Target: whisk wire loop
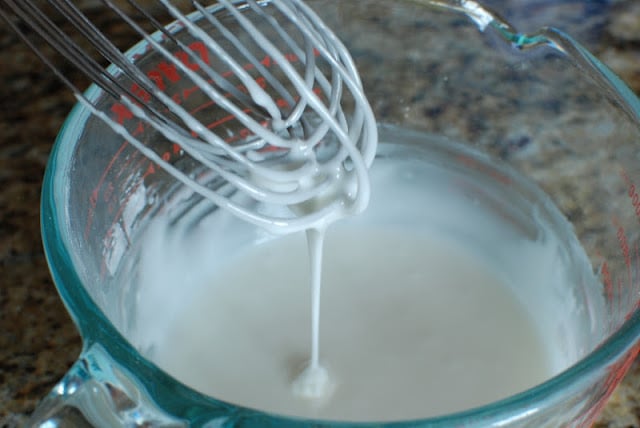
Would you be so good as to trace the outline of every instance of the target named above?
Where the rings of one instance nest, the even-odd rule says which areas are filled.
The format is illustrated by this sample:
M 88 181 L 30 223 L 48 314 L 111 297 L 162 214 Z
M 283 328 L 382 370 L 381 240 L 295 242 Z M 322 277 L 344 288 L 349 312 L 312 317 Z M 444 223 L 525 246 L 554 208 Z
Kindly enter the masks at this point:
M 147 48 L 141 55 L 154 55 L 182 79 L 191 83 L 205 102 L 198 108 L 176 101 L 138 62 L 138 56 L 124 53 L 70 0 L 47 0 L 61 18 L 112 67 L 104 69 L 80 43 L 30 0 L 0 0 L 0 15 L 72 91 L 80 103 L 149 159 L 181 182 L 217 205 L 248 221 L 282 231 L 301 230 L 348 206 L 352 210 L 361 210 L 367 204 L 369 183 L 366 172 L 373 159 L 377 137 L 375 121 L 353 61 L 342 43 L 308 6 L 300 0 L 220 0 L 212 7 L 193 0 L 194 14 L 186 15 L 169 0 L 156 0 L 164 11 L 175 19 L 175 23 L 166 28 L 144 7 L 135 0 L 126 0 L 137 17 L 112 0 L 99 0 L 120 20 L 140 35 Z M 87 98 L 19 24 L 24 24 L 88 77 L 117 103 L 123 106 L 151 132 L 182 149 L 183 154 L 211 173 L 202 179 L 163 158 L 155 145 L 136 135 L 112 117 L 96 99 Z M 288 214 L 272 215 L 255 209 L 256 202 L 290 209 L 304 203 L 314 208 L 304 210 L 289 209 Z M 345 176 L 355 184 L 339 198 L 327 198 Z M 223 117 L 227 124 L 222 129 L 215 126 L 216 120 L 209 122 L 211 114 Z M 194 47 L 194 41 L 204 47 L 205 53 Z

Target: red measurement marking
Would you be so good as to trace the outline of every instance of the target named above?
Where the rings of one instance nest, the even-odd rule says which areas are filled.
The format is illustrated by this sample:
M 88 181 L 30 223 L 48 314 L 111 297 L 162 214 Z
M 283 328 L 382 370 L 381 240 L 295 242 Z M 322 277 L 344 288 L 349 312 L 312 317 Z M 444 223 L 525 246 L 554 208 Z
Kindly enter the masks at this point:
M 177 66 L 171 62 L 164 61 L 157 64 L 151 70 L 147 71 L 147 75 L 156 85 L 160 90 L 165 91 L 167 84 L 179 82 L 182 78 Z M 204 64 L 209 64 L 209 56 L 208 51 L 204 43 L 200 41 L 192 43 L 188 47 L 192 54 L 196 54 Z M 196 71 L 200 68 L 197 62 L 191 62 L 189 53 L 182 51 L 174 54 L 174 57 L 192 71 Z
M 616 218 L 613 218 L 612 221 L 613 225 L 617 228 L 616 234 L 619 244 L 622 253 L 625 261 L 625 264 L 628 270 L 629 274 L 629 280 L 631 277 L 631 256 L 627 238 L 625 231 L 622 225 L 618 222 Z
M 115 176 L 111 179 L 115 182 L 118 182 L 123 179 L 123 175 L 131 171 L 130 166 L 137 159 L 143 155 L 139 151 L 134 151 L 127 156 L 125 160 L 120 164 L 119 162 L 119 168 Z
M 137 124 L 136 128 L 131 132 L 131 134 L 133 137 L 137 137 L 137 136 L 142 134 L 145 130 L 145 127 L 142 121 L 139 121 Z
M 161 91 L 165 91 L 168 85 L 172 83 L 176 83 L 183 79 L 176 65 L 170 62 L 165 61 L 158 64 L 152 69 L 147 72 L 147 75 Z M 116 121 L 121 124 L 135 116 L 126 107 L 119 103 L 115 103 L 111 110 L 116 116 Z M 193 53 L 197 54 L 202 62 L 208 65 L 210 64 L 209 52 L 203 42 L 196 42 L 188 46 Z M 173 55 L 190 70 L 195 71 L 200 69 L 199 65 L 195 62 L 191 62 L 189 53 L 181 51 Z M 145 102 L 150 101 L 150 94 L 138 85 L 134 83 L 129 90 L 136 95 Z M 197 85 L 182 91 L 182 96 L 184 100 L 188 99 L 190 95 L 199 90 Z M 266 56 L 259 62 L 263 67 L 270 68 L 275 63 L 270 56 Z M 285 59 L 291 63 L 299 62 L 300 58 L 294 54 L 285 54 Z M 262 88 L 266 88 L 267 84 L 265 78 L 261 76 L 255 80 Z M 235 72 L 228 70 L 220 75 L 225 78 L 232 76 Z M 255 67 L 251 63 L 244 65 L 244 69 L 249 70 Z M 173 98 L 178 104 L 182 103 L 177 93 Z M 242 85 L 238 85 L 238 89 L 244 92 L 248 90 Z M 192 114 L 201 109 L 206 107 L 211 104 L 199 106 L 197 110 L 191 112 Z M 318 50 L 314 48 L 314 54 L 317 58 L 320 54 Z
M 636 306 L 640 305 L 640 295 L 639 297 L 640 289 L 640 281 L 637 280 L 639 274 L 640 260 L 640 252 L 637 240 L 634 247 L 636 259 L 635 266 L 635 276 L 636 280 L 633 283 L 632 289 L 633 293 L 633 298 L 636 299 Z
M 606 297 L 609 304 L 613 299 L 613 283 L 610 271 L 606 261 L 602 263 L 601 274 L 602 278 L 605 288 Z
M 177 66 L 170 62 L 165 61 L 159 63 L 152 69 L 146 73 L 149 78 L 160 90 L 165 91 L 168 84 L 175 83 L 182 79 Z M 119 124 L 123 124 L 127 120 L 132 119 L 134 116 L 129 109 L 120 103 L 116 103 L 111 107 L 111 111 L 115 114 L 115 119 Z M 209 54 L 204 42 L 194 42 L 188 46 L 191 51 L 199 56 L 200 60 L 205 64 L 209 64 Z M 200 68 L 198 64 L 190 61 L 190 55 L 184 51 L 175 54 L 174 56 L 190 70 L 196 71 Z M 139 97 L 142 101 L 147 102 L 150 100 L 150 94 L 134 82 L 130 88 L 131 92 Z
M 210 64 L 209 51 L 206 46 L 204 42 L 200 41 L 197 41 L 192 43 L 188 46 L 191 51 L 195 53 L 199 56 L 203 63 L 208 65 Z M 198 65 L 188 63 L 187 61 L 182 61 L 186 66 L 195 70 L 199 69 Z M 181 59 L 180 54 L 176 54 L 177 59 Z M 198 68 L 191 68 L 196 67 Z
M 636 186 L 631 179 L 624 168 L 620 168 L 620 174 L 624 182 L 626 183 L 629 197 L 635 213 L 639 221 L 640 219 L 640 196 Z
M 103 242 L 109 242 L 112 238 L 115 225 L 121 220 L 123 212 L 129 201 L 131 197 L 136 191 L 140 185 L 141 182 L 137 182 L 133 187 L 119 206 L 117 213 L 112 217 L 116 220 L 112 221 L 112 222 L 103 239 Z M 100 274 L 103 279 L 105 275 L 107 268 L 106 256 L 102 258 L 101 265 Z M 125 226 L 121 225 L 121 229 L 124 236 L 129 246 L 131 245 L 131 241 Z M 113 250 L 113 242 L 112 240 L 109 246 L 105 245 L 105 249 L 109 250 Z
M 264 90 L 267 86 L 267 82 L 265 77 L 261 76 L 257 78 L 256 77 L 255 81 L 258 85 L 260 87 Z
M 635 262 L 634 264 L 635 268 L 632 274 L 630 271 L 630 276 L 627 297 L 628 300 L 630 300 L 631 307 L 627 309 L 624 319 L 625 321 L 629 320 L 636 310 L 640 309 L 640 283 L 637 278 L 639 271 L 638 269 L 640 265 L 640 252 L 637 241 L 634 247 Z
M 193 87 L 185 89 L 182 92 L 182 97 L 185 101 L 186 100 L 193 94 L 199 91 L 199 87 L 197 86 L 193 86 Z
M 156 85 L 163 93 L 166 89 L 167 84 L 166 81 L 170 83 L 178 82 L 181 78 L 176 65 L 172 63 L 162 62 L 157 65 L 157 69 L 149 71 L 147 75 Z
M 211 100 L 198 106 L 189 112 L 192 116 L 193 115 L 198 112 L 214 105 L 216 103 L 215 102 Z
M 617 310 L 614 312 L 616 315 L 613 319 L 617 321 L 618 320 L 624 317 L 620 314 L 624 314 L 624 310 L 623 306 L 625 302 L 623 300 L 623 296 L 622 292 L 624 287 L 621 278 L 618 278 L 617 283 L 617 297 L 616 295 Z
M 191 58 L 186 52 L 182 51 L 175 54 L 175 57 L 191 71 L 195 71 L 199 70 L 200 66 L 195 62 L 191 62 Z
M 107 184 L 103 187 L 102 198 L 103 202 L 106 203 L 113 197 L 114 189 L 115 191 L 114 187 L 113 182 L 110 181 L 106 183 Z
M 511 185 L 511 179 L 507 176 L 493 169 L 482 163 L 476 159 L 470 156 L 464 155 L 458 155 L 456 159 L 457 161 L 470 168 L 488 175 L 497 181 L 503 184 L 507 185 Z
M 210 107 L 216 104 L 216 102 L 212 100 L 209 101 L 204 103 L 196 107 L 189 112 L 192 116 L 193 115 L 198 112 Z M 185 100 L 192 94 L 200 90 L 199 86 L 195 86 L 192 91 L 190 88 L 188 91 L 188 96 L 184 98 L 186 99 Z M 231 94 L 227 93 L 222 96 L 225 98 L 230 98 Z
M 621 361 L 612 365 L 608 370 L 609 373 L 603 383 L 605 385 L 605 389 L 596 398 L 597 404 L 588 411 L 584 421 L 583 426 L 590 427 L 595 421 L 607 402 L 608 399 L 622 380 L 640 353 L 640 342 L 638 342 L 630 349 Z
M 147 71 L 147 76 L 155 85 L 159 89 L 163 92 L 167 89 L 162 75 L 160 71 L 155 70 Z M 141 96 L 142 100 L 146 102 L 150 100 L 150 95 L 146 91 L 142 90 L 135 85 L 131 88 L 134 89 L 134 93 L 137 93 L 145 97 Z
M 231 144 L 237 141 L 244 140 L 255 134 L 247 128 L 244 128 L 223 140 L 228 144 Z M 269 145 L 264 146 L 260 151 L 260 152 L 280 150 L 280 148 Z M 259 122 L 259 125 L 266 128 L 268 124 L 268 120 L 264 120 L 261 122 Z
M 211 123 L 206 126 L 208 129 L 213 129 L 225 123 L 235 119 L 236 117 L 235 115 L 231 114 L 228 115 L 223 117 Z M 252 110 L 248 108 L 243 110 L 242 109 L 243 113 L 247 114 L 251 112 Z
M 132 112 L 126 107 L 120 103 L 114 103 L 111 108 L 111 112 L 115 115 L 114 119 L 118 124 L 123 125 L 125 121 L 132 119 L 134 116 Z
M 86 222 L 84 235 L 86 240 L 88 238 L 89 234 L 92 224 L 94 215 L 94 211 L 96 207 L 99 195 L 100 188 L 101 188 L 105 180 L 107 175 L 111 170 L 116 160 L 121 154 L 125 148 L 129 143 L 125 141 L 119 148 L 114 155 L 100 177 L 96 186 L 92 192 L 90 196 L 90 208 L 88 213 L 88 217 Z
M 145 179 L 156 172 L 155 165 L 153 162 L 149 162 L 149 164 L 145 172 L 142 176 L 143 181 Z
M 617 227 L 617 237 L 627 270 L 627 287 L 623 289 L 627 291 L 626 295 L 628 299 L 633 299 L 629 302 L 623 300 L 622 294 L 623 288 L 621 282 L 619 280 L 618 298 L 620 301 L 620 311 L 625 311 L 625 319 L 627 319 L 640 304 L 640 300 L 638 298 L 638 283 L 634 279 L 632 265 L 632 256 L 627 237 L 624 229 L 614 217 L 613 222 L 614 226 Z M 637 271 L 640 261 L 640 257 L 638 249 L 638 244 L 636 243 L 635 248 L 635 257 L 636 261 L 635 266 L 637 276 Z M 629 304 L 631 308 L 622 308 L 622 304 Z

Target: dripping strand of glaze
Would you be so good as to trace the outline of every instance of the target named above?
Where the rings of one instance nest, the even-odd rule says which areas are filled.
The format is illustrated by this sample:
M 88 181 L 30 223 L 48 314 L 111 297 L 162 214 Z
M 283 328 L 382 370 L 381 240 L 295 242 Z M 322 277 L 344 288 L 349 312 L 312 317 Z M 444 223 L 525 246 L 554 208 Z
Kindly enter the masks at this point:
M 321 403 L 329 399 L 333 390 L 334 385 L 327 369 L 320 364 L 319 358 L 320 340 L 319 342 L 321 295 L 323 250 L 326 227 L 314 229 L 307 229 L 306 234 L 310 263 L 311 285 L 311 355 L 309 364 L 296 378 L 293 383 L 293 391 L 296 396 Z

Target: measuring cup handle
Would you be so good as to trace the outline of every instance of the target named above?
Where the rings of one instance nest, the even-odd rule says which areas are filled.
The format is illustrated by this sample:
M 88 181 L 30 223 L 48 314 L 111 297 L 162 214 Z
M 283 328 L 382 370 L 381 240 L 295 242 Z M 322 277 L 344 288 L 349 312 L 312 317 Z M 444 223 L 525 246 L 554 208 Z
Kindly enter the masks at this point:
M 94 345 L 82 352 L 80 357 L 63 378 L 37 407 L 26 426 L 46 428 L 53 427 L 94 427 L 145 426 L 174 428 L 186 427 L 187 423 L 170 416 L 155 405 L 144 389 L 137 384 L 136 377 L 122 368 L 104 350 L 100 345 Z

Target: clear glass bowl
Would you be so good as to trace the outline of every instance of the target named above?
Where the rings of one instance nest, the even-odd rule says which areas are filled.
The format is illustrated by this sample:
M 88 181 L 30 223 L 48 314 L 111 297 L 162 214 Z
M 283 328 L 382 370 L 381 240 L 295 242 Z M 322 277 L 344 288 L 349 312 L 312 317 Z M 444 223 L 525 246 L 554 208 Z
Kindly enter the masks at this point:
M 573 227 L 597 277 L 602 308 L 586 310 L 591 334 L 567 368 L 542 384 L 505 399 L 467 411 L 422 420 L 398 421 L 388 426 L 529 426 L 534 427 L 589 426 L 637 355 L 640 334 L 638 245 L 640 204 L 636 182 L 640 176 L 637 142 L 639 102 L 633 93 L 601 63 L 566 33 L 546 26 L 536 31 L 535 2 L 520 1 L 523 21 L 534 24 L 532 33 L 521 33 L 481 4 L 472 1 L 384 0 L 308 0 L 309 5 L 333 28 L 352 53 L 381 129 L 382 140 L 392 140 L 394 126 L 407 131 L 415 145 L 433 139 L 463 143 L 480 155 L 458 157 L 452 165 L 471 171 L 472 175 L 505 191 L 522 189 L 499 174 L 505 166 L 526 176 L 546 192 Z M 47 169 L 42 200 L 42 227 L 46 252 L 55 283 L 82 336 L 85 348 L 76 364 L 34 414 L 32 423 L 58 427 L 61 421 L 102 426 L 387 426 L 380 423 L 356 424 L 306 420 L 275 415 L 226 403 L 186 387 L 149 361 L 127 335 L 131 316 L 141 304 L 134 281 L 119 281 L 126 274 L 135 274 L 140 239 L 154 217 L 169 212 L 177 222 L 197 222 L 217 210 L 188 192 L 155 167 L 80 105 L 72 111 L 58 138 Z M 161 62 L 142 42 L 129 51 L 140 67 L 154 73 L 169 95 L 182 97 L 185 88 L 158 69 Z M 135 132 L 137 125 L 95 86 L 86 95 Z M 166 146 L 167 157 L 188 169 L 190 164 Z M 178 24 L 168 27 L 179 37 L 189 38 Z M 198 103 L 197 95 L 184 98 L 185 103 Z M 583 284 L 567 284 L 579 291 Z M 141 138 L 154 137 L 143 130 Z

